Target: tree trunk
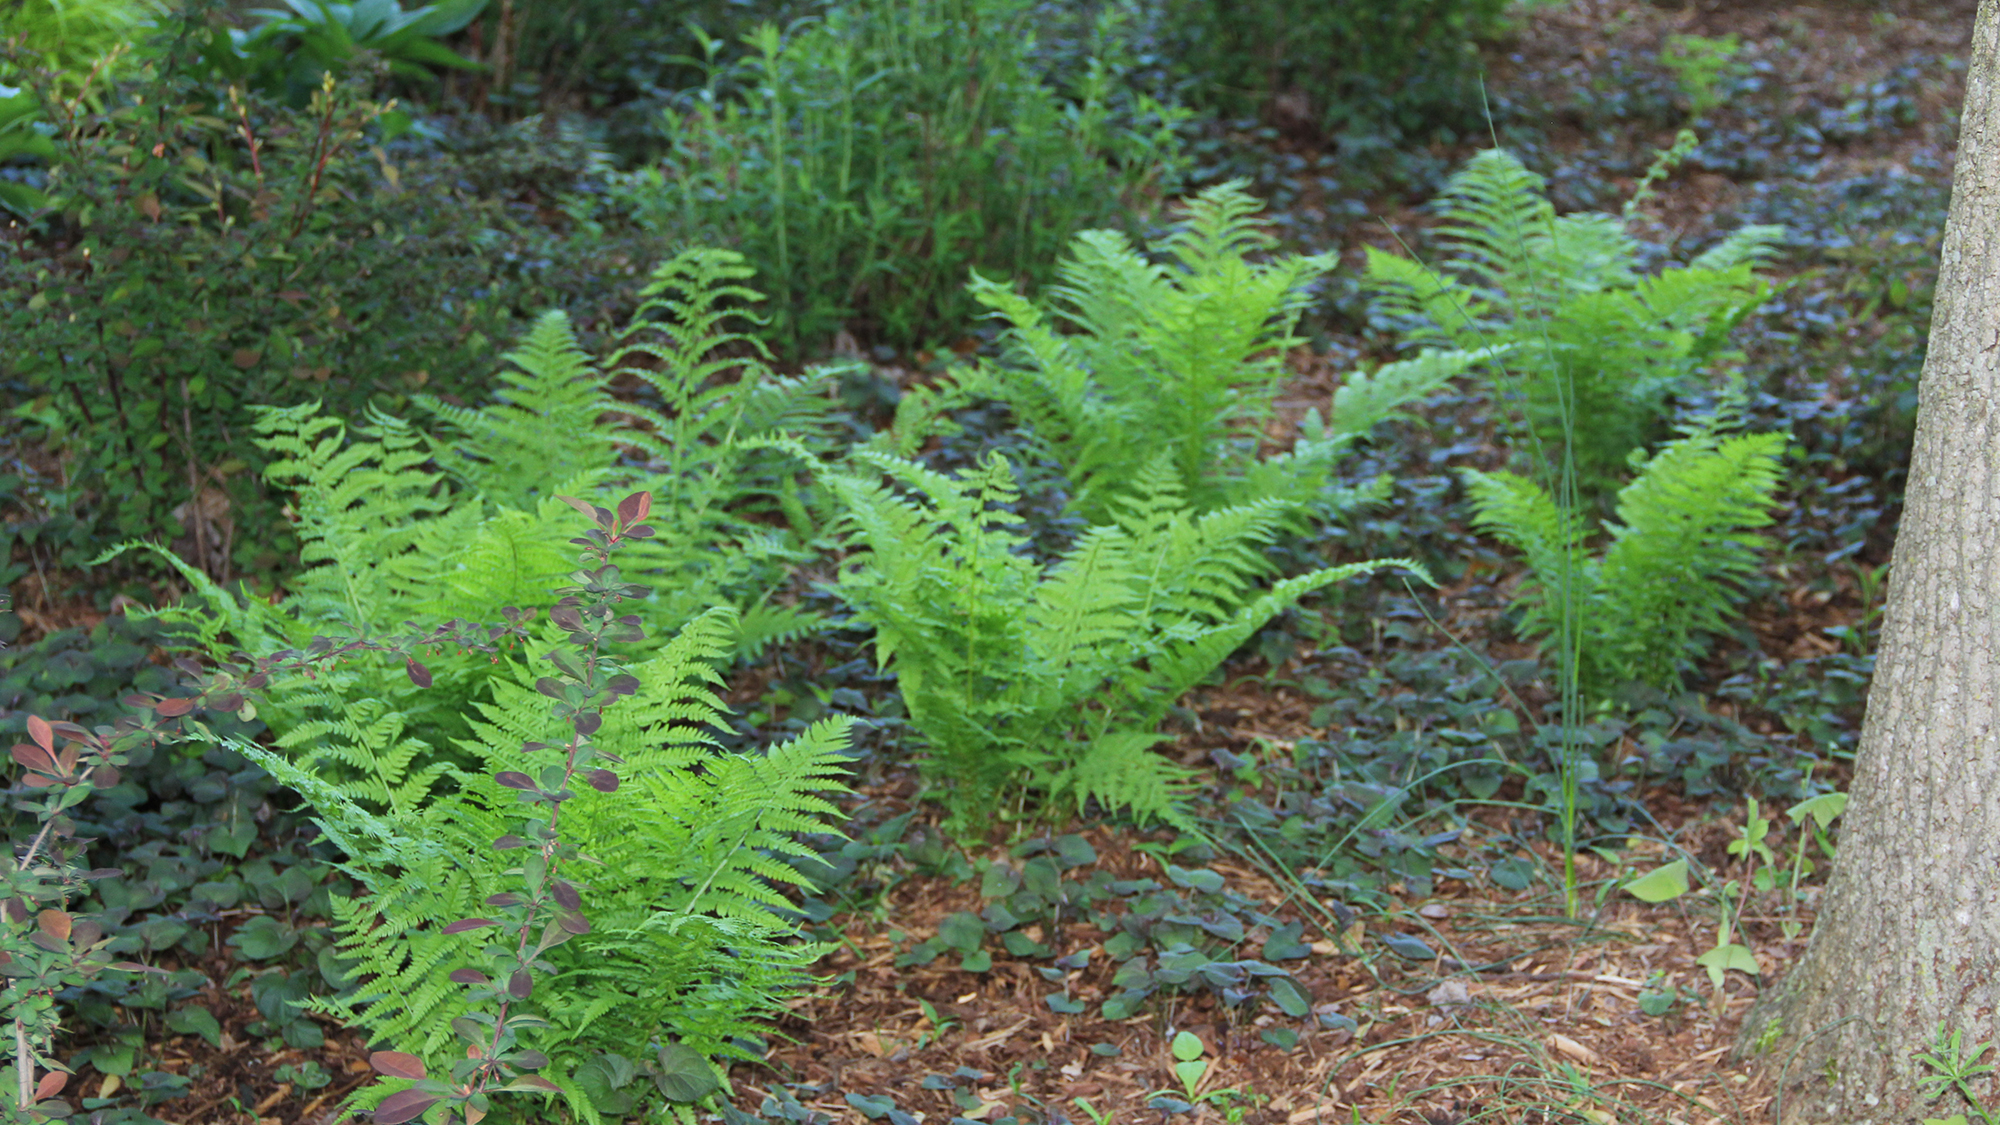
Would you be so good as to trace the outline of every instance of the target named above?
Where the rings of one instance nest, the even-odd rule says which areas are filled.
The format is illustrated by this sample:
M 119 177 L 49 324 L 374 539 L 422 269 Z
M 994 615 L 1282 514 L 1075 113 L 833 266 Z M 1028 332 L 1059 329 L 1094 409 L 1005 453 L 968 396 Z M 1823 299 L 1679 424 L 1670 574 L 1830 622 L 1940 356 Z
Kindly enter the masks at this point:
M 1962 1032 L 1966 1046 L 2000 1037 L 2000 717 L 2000 97 L 2000 0 L 1980 0 L 1957 157 L 1904 513 L 1897 536 L 1881 645 L 1834 870 L 1809 949 L 1786 980 L 1762 999 L 1747 1021 L 1741 1050 L 1768 1035 L 1764 1065 L 1778 1076 L 1782 1125 L 1902 1125 L 1967 1110 L 1956 1093 L 1927 1105 L 1917 1081 L 1930 1072 L 1915 1061 L 1940 1026 Z M 1972 1083 L 1986 1103 L 2000 1110 L 2000 1092 L 1989 1075 Z

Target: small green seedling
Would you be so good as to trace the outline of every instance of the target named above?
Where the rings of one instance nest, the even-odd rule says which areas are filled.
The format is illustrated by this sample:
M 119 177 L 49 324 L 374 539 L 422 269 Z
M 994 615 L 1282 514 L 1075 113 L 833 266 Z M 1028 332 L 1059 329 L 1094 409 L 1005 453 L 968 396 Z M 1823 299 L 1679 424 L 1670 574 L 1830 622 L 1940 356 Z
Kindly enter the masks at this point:
M 1181 1084 L 1187 1100 L 1195 1105 L 1213 1102 L 1224 1108 L 1225 1120 L 1239 1120 L 1243 1111 L 1233 1103 L 1248 1097 L 1243 1091 L 1232 1088 L 1217 1090 L 1202 1090 L 1206 1080 L 1211 1077 L 1211 1064 L 1204 1056 L 1206 1048 L 1200 1037 L 1191 1032 L 1181 1031 L 1175 1035 L 1170 1044 L 1170 1051 L 1175 1059 L 1174 1071 Z
M 1679 1004 L 1682 998 L 1681 991 L 1668 982 L 1664 974 L 1655 972 L 1649 980 L 1647 989 L 1638 996 L 1638 1004 L 1642 1012 L 1651 1017 L 1664 1017 Z
M 2000 1108 L 1988 1108 L 1981 1103 L 1971 1086 L 1972 1079 L 1995 1073 L 1997 1067 L 1992 1063 L 1979 1063 L 1979 1059 L 1995 1047 L 1991 1040 L 1964 1049 L 1959 1031 L 1946 1032 L 1945 1025 L 1941 1022 L 1935 1030 L 1934 1041 L 1929 1053 L 1918 1055 L 1916 1061 L 1936 1072 L 1919 1079 L 1927 1101 L 1936 1100 L 1954 1089 L 1971 1108 L 1971 1114 L 1959 1113 L 1942 1118 L 1927 1118 L 1922 1125 L 2000 1125 Z
M 1172 1040 L 1170 1051 L 1176 1060 L 1174 1070 L 1189 1100 L 1196 1100 L 1197 1091 L 1208 1070 L 1208 1062 L 1203 1058 L 1205 1046 L 1199 1037 L 1191 1032 L 1181 1031 Z

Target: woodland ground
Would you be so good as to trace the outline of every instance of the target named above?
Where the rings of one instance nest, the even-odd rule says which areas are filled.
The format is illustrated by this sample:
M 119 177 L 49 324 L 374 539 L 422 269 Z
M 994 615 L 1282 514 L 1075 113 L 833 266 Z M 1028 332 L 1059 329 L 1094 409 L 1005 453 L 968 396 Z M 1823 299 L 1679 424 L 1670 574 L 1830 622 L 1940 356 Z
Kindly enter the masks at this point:
M 1611 880 L 1679 847 L 1718 873 L 1742 869 L 1726 848 L 1745 820 L 1740 793 L 1691 794 L 1680 778 L 1641 777 L 1627 794 L 1654 822 L 1607 852 L 1579 856 L 1584 911 L 1565 917 L 1559 853 L 1538 822 L 1503 803 L 1521 794 L 1511 782 L 1451 840 L 1428 846 L 1420 879 L 1385 877 L 1351 900 L 1288 860 L 1228 851 L 1206 861 L 1237 899 L 1209 902 L 1210 914 L 1302 921 L 1311 955 L 1288 964 L 1314 1005 L 1306 1021 L 1240 1016 L 1209 991 L 1162 995 L 1125 1021 L 1051 1009 L 1050 992 L 1093 1002 L 1115 992 L 1101 931 L 1078 909 L 1027 927 L 1032 953 L 991 952 L 991 968 L 969 972 L 954 951 L 922 964 L 906 956 L 959 913 L 983 910 L 979 883 L 939 848 L 925 812 L 882 835 L 910 806 L 917 782 L 908 769 L 875 765 L 856 781 L 855 813 L 853 869 L 825 894 L 826 982 L 794 1002 L 763 1064 L 734 1071 L 737 1107 L 804 1120 L 920 1115 L 924 1120 L 1145 1121 L 1157 1093 L 1198 1101 L 1194 1120 L 1257 1122 L 1768 1122 L 1779 1060 L 1733 1057 L 1734 1035 L 1758 981 L 1732 971 L 1716 994 L 1695 959 L 1717 943 L 1717 905 L 1700 895 L 1652 907 L 1609 889 Z M 1969 0 L 1885 8 L 1852 2 L 1773 5 L 1578 0 L 1535 10 L 1516 39 L 1489 52 L 1488 89 L 1518 117 L 1499 117 L 1503 140 L 1536 144 L 1549 159 L 1559 206 L 1615 206 L 1679 124 L 1668 115 L 1635 122 L 1591 111 L 1591 103 L 1666 88 L 1654 60 L 1669 34 L 1739 35 L 1761 89 L 1742 111 L 1726 103 L 1700 125 L 1713 157 L 1671 177 L 1643 210 L 1654 237 L 1674 243 L 1777 211 L 1804 186 L 1886 176 L 1935 202 L 1905 239 L 1934 253 L 1963 69 L 1974 6 Z M 1343 633 L 1304 625 L 1231 667 L 1225 681 L 1193 699 L 1176 754 L 1216 769 L 1218 796 L 1277 793 L 1301 743 L 1339 740 L 1345 715 L 1399 730 L 1433 721 L 1416 701 L 1425 674 L 1449 682 L 1454 638 L 1501 662 L 1530 654 L 1500 624 L 1517 567 L 1488 547 L 1414 613 L 1415 599 L 1377 599 L 1366 624 Z M 1859 577 L 1886 563 L 1894 525 L 1892 481 L 1872 481 L 1876 505 L 1838 562 L 1826 558 L 1847 468 L 1822 459 L 1784 519 L 1795 549 L 1775 554 L 1764 593 L 1749 609 L 1749 646 L 1715 657 L 1710 708 L 1787 748 L 1804 740 L 1764 697 L 1714 691 L 1760 659 L 1785 667 L 1842 653 L 1841 628 L 1864 630 L 1871 611 Z M 369 1074 L 361 1041 L 331 1028 L 323 1049 L 269 1054 L 242 1029 L 258 1015 L 222 971 L 204 999 L 221 1021 L 220 1047 L 188 1034 L 159 1043 L 163 1068 L 202 1075 L 184 1097 L 155 1111 L 182 1123 L 321 1122 Z M 1787 266 L 1800 280 L 1780 309 L 1814 331 L 1772 331 L 1747 342 L 1767 385 L 1819 395 L 1807 425 L 1834 426 L 1868 392 L 1847 358 L 1922 342 L 1893 310 L 1807 253 Z M 1495 445 L 1465 400 L 1446 398 L 1375 457 L 1400 475 L 1435 478 L 1443 464 L 1494 464 Z M 1356 266 L 1363 241 L 1389 246 L 1422 223 L 1418 201 L 1393 195 L 1367 200 L 1368 222 L 1340 218 L 1310 177 L 1300 176 L 1286 206 L 1299 225 L 1339 236 Z M 1761 971 L 1779 974 L 1802 950 L 1815 896 L 1809 886 L 1795 895 L 1754 892 L 1741 922 Z M 1096 855 L 1074 874 L 1167 881 L 1167 836 L 1072 826 Z M 735 684 L 731 701 L 774 722 L 773 684 L 813 678 L 854 655 L 806 647 Z M 1905 108 L 1850 136 L 1771 132 L 1773 109 L 1810 124 L 1862 113 L 1893 94 Z M 1335 366 L 1301 352 L 1286 400 L 1298 413 L 1332 391 Z M 1193 1031 L 1209 1064 L 1189 1096 L 1170 1046 L 1175 1032 Z M 1265 143 L 1268 181 L 1326 154 L 1283 139 Z M 88 617 L 22 598 L 29 636 Z M 1926 289 L 1922 252 L 1878 257 L 1882 269 Z M 282 1077 L 310 1059 L 333 1080 L 313 1090 Z M 1828 722 L 1850 739 L 1859 709 L 1850 699 Z M 1639 753 L 1636 727 L 1616 735 L 1613 759 Z M 1431 515 L 1447 543 L 1471 544 L 1464 527 Z M 1333 337 L 1331 355 L 1362 353 L 1368 339 Z M 86 1073 L 85 1093 L 110 1094 L 120 1080 Z M 1495 878 L 1505 859 L 1537 874 L 1532 880 Z M 1523 720 L 1547 701 L 1522 684 Z M 997 841 L 965 858 L 1006 858 Z M 1251 920 L 1248 957 L 1269 927 Z M 219 940 L 248 910 L 216 922 Z M 1454 164 L 1468 146 L 1433 154 Z

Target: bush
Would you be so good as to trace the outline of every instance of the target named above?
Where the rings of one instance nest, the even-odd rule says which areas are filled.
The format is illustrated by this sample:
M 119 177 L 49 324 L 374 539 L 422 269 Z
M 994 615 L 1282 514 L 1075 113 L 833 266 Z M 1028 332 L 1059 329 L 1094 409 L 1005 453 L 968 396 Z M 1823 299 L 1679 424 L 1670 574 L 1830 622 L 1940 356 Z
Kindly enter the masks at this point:
M 53 159 L 40 185 L 51 204 L 0 258 L 0 387 L 20 404 L 17 436 L 52 453 L 61 469 L 41 486 L 39 510 L 9 515 L 63 533 L 66 518 L 90 525 L 45 563 L 74 566 L 109 538 L 138 535 L 177 539 L 184 555 L 213 575 L 280 570 L 296 544 L 252 530 L 276 524 L 276 504 L 257 484 L 264 457 L 251 441 L 250 403 L 287 405 L 316 399 L 351 417 L 372 401 L 397 408 L 417 389 L 471 397 L 485 384 L 495 341 L 514 335 L 526 314 L 561 290 L 572 306 L 615 302 L 604 294 L 639 271 L 600 247 L 592 256 L 560 254 L 560 240 L 499 201 L 467 200 L 459 186 L 465 161 L 391 161 L 376 104 L 359 79 L 319 91 L 303 112 L 251 98 L 221 104 L 181 68 L 195 47 L 181 42 L 134 80 L 106 91 L 104 109 L 65 116 L 49 86 L 40 91 L 58 128 Z M 508 138 L 516 150 L 538 143 L 527 129 Z
M 1181 75 L 1191 101 L 1232 116 L 1264 115 L 1283 125 L 1315 127 L 1354 139 L 1367 133 L 1424 134 L 1441 125 L 1461 129 L 1480 121 L 1479 64 L 1475 43 L 1498 33 L 1508 0 L 1342 0 L 1336 3 L 1301 4 L 1291 0 L 1153 0 L 1163 49 Z
M 718 242 L 744 253 L 777 304 L 766 336 L 793 359 L 825 344 L 843 326 L 863 337 L 914 346 L 965 329 L 974 308 L 962 285 L 970 269 L 1039 282 L 1072 232 L 1114 218 L 1176 175 L 1175 113 L 1150 99 L 1123 96 L 1109 75 L 1118 60 L 1100 58 L 1075 86 L 1060 90 L 1032 64 L 1032 5 L 1026 0 L 864 0 L 783 34 L 767 24 L 752 37 L 753 55 L 666 111 L 669 152 L 659 165 L 615 179 L 609 196 L 648 230 L 691 241 Z M 1100 41 L 1110 49 L 1113 20 L 1107 20 Z M 723 45 L 708 41 L 711 59 Z

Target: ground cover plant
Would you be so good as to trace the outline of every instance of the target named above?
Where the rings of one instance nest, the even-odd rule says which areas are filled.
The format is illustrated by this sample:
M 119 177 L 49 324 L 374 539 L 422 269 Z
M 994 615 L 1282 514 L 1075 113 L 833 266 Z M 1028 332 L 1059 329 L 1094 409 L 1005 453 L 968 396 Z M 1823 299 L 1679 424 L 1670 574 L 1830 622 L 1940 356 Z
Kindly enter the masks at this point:
M 521 5 L 145 15 L 170 35 L 107 58 L 97 31 L 12 52 L 0 124 L 0 196 L 10 208 L 0 422 L 0 727 L 14 746 L 12 903 L 0 918 L 9 1118 L 84 1121 L 536 1120 L 1129 1122 L 1770 1121 L 1783 1060 L 1727 1052 L 1743 1010 L 1802 948 L 1832 864 L 1904 469 L 1970 4 L 1938 2 L 1918 17 L 1819 3 L 1762 11 L 1583 2 L 1435 5 L 1420 37 L 1366 8 L 1278 28 L 1276 6 L 1224 28 L 1205 4 L 855 3 L 685 6 L 701 30 L 623 5 L 584 4 L 564 29 Z M 1953 1026 L 1908 1045 L 1949 1113 L 1984 1113 L 1984 1038 Z M 1401 36 L 1382 53 L 1301 72 L 1302 44 Z M 363 30 L 427 74 L 347 53 L 334 29 Z

